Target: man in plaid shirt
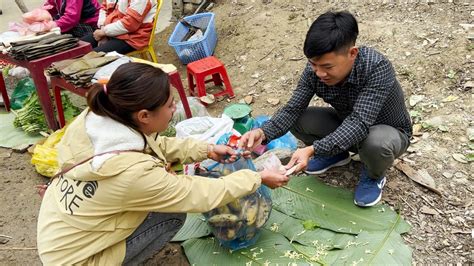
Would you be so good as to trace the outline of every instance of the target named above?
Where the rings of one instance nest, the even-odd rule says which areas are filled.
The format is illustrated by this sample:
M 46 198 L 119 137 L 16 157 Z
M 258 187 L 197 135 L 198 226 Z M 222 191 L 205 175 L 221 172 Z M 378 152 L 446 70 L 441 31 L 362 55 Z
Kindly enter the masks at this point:
M 260 128 L 246 133 L 241 139 L 240 145 L 252 149 L 260 143 L 266 143 L 281 136 L 290 131 L 309 147 L 296 150 L 286 168 L 288 169 L 296 165 L 296 171 L 304 170 L 309 174 L 320 174 L 332 167 L 344 165 L 351 161 L 349 151 L 358 152 L 364 165 L 359 182 L 355 191 L 354 204 L 364 207 L 374 205 L 381 200 L 382 189 L 386 182 L 385 173 L 395 159 L 404 153 L 408 147 L 412 131 L 411 120 L 405 105 L 403 92 L 395 76 L 395 72 L 391 64 L 383 55 L 371 48 L 355 46 L 358 30 L 357 22 L 351 13 L 345 12 L 327 12 L 317 18 L 308 31 L 304 46 L 304 52 L 309 61 L 303 72 L 296 88 L 288 103 Z M 331 107 L 307 107 L 315 95 L 331 105 Z

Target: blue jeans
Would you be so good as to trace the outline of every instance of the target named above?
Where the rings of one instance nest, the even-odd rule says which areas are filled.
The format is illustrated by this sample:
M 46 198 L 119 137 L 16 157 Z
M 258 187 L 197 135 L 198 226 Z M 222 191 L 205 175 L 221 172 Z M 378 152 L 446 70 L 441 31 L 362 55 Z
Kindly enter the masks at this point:
M 123 265 L 137 265 L 151 258 L 169 242 L 184 224 L 186 218 L 186 214 L 161 213 L 151 212 L 139 227 L 126 240 L 126 253 Z

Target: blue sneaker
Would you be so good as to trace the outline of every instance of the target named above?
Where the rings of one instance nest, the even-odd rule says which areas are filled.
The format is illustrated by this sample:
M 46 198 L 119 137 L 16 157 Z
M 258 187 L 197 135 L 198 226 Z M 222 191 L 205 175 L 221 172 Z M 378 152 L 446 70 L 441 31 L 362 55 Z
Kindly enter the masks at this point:
M 340 166 L 348 164 L 351 160 L 350 154 L 347 151 L 330 157 L 324 156 L 315 156 L 310 160 L 309 160 L 307 168 L 304 172 L 312 175 L 321 174 L 325 172 L 329 169 L 333 167 Z
M 367 207 L 372 206 L 376 204 L 381 200 L 382 194 L 382 189 L 386 182 L 386 178 L 382 177 L 377 179 L 370 178 L 367 173 L 365 167 L 362 171 L 360 179 L 358 184 L 355 190 L 354 201 L 355 205 L 362 207 Z

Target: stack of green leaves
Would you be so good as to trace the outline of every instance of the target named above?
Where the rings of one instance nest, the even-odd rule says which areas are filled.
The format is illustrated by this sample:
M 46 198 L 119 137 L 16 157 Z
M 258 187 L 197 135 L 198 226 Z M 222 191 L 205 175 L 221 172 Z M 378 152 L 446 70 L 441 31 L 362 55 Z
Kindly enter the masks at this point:
M 358 208 L 353 203 L 353 194 L 345 189 L 331 187 L 316 179 L 312 176 L 294 176 L 287 187 L 277 189 L 272 191 L 273 208 L 269 221 L 267 222 L 260 238 L 255 245 L 248 248 L 232 252 L 227 249 L 220 247 L 218 241 L 213 238 L 203 217 L 199 214 L 189 214 L 185 224 L 173 241 L 184 241 L 182 245 L 191 265 L 357 265 L 411 265 L 412 251 L 404 242 L 400 235 L 409 231 L 410 225 L 403 220 L 401 216 L 385 205 L 378 205 L 371 208 Z
M 40 102 L 36 91 L 27 98 L 23 104 L 22 108 L 16 111 L 16 117 L 13 122 L 13 126 L 20 128 L 29 134 L 34 135 L 40 132 L 47 132 L 48 128 L 44 114 L 42 110 Z M 73 105 L 69 97 L 65 94 L 61 94 L 63 106 L 64 113 L 66 121 L 69 121 L 80 113 L 80 109 Z

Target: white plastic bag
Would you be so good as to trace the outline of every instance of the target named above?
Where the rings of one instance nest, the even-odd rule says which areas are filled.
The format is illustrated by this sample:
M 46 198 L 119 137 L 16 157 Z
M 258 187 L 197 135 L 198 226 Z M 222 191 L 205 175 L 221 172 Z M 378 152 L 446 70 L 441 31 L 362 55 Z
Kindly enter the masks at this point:
M 215 118 L 207 116 L 205 117 L 195 117 L 179 122 L 176 126 L 176 137 L 181 138 L 185 138 L 190 137 L 199 140 L 207 141 L 209 143 L 216 143 L 219 138 L 224 134 L 232 131 L 233 125 L 233 120 L 226 116 L 219 118 Z
M 8 73 L 9 75 L 18 79 L 22 79 L 30 76 L 30 73 L 28 69 L 18 66 L 9 70 Z

